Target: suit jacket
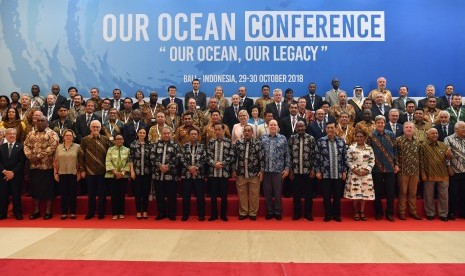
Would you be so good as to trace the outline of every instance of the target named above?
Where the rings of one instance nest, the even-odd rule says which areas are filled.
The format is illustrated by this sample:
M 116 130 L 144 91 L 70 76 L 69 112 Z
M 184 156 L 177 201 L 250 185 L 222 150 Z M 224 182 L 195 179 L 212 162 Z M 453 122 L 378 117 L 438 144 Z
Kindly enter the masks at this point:
M 137 132 L 135 128 L 135 125 L 133 120 L 129 120 L 127 124 L 124 125 L 123 130 L 124 146 L 128 147 L 129 148 L 132 142 L 136 140 L 138 138 L 137 136 Z M 139 123 L 138 129 L 145 128 L 146 128 L 146 126 L 143 120 L 140 120 Z M 146 130 L 147 132 L 149 131 L 147 130 Z
M 73 105 L 70 105 L 72 104 L 70 103 L 75 101 L 71 99 L 67 99 L 65 103 L 63 104 L 67 107 L 69 108 L 67 109 L 72 109 L 70 108 L 74 107 L 74 102 Z M 83 107 L 85 102 L 83 99 L 82 102 Z
M 373 119 L 377 117 L 375 116 L 381 115 L 385 116 L 387 122 L 388 120 L 388 118 L 389 112 L 392 108 L 385 104 L 384 107 L 384 114 L 382 114 L 378 106 L 377 105 L 373 105 L 373 107 L 371 109 L 372 113 L 372 117 Z
M 206 109 L 207 102 L 206 98 L 206 94 L 203 92 L 199 91 L 196 100 L 197 106 L 200 106 L 200 110 L 205 111 Z M 190 92 L 186 92 L 185 97 L 184 105 L 186 110 L 188 109 L 188 100 L 191 98 L 195 98 L 194 96 L 194 92 L 192 91 L 188 91 Z
M 225 109 L 223 119 L 223 123 L 227 125 L 229 128 L 230 132 L 232 132 L 233 126 L 239 122 L 238 118 L 236 116 L 235 111 L 233 106 L 231 105 Z M 242 109 L 240 108 L 239 107 L 238 112 Z
M 12 149 L 10 157 L 8 151 L 8 143 L 6 142 L 0 145 L 0 172 L 6 170 L 13 171 L 15 175 L 14 177 L 21 181 L 23 173 L 25 161 L 25 157 L 23 148 L 22 144 L 15 142 Z
M 81 114 L 76 118 L 75 127 L 76 139 L 75 139 L 77 143 L 80 143 L 82 138 L 90 134 L 90 129 L 88 125 L 87 124 L 87 114 Z M 97 120 L 101 121 L 101 117 L 100 117 L 94 113 L 93 113 L 91 117 L 91 121 L 96 120 Z M 103 127 L 102 125 L 102 129 L 103 131 Z
M 60 106 L 56 103 L 53 108 L 52 116 L 49 120 L 49 124 L 50 123 L 55 120 L 59 118 L 58 114 L 58 110 Z M 48 104 L 44 104 L 41 110 L 45 117 L 47 118 L 48 114 L 48 110 L 49 108 Z
M 399 120 L 398 122 L 404 124 L 406 122 L 408 122 L 408 114 L 406 113 L 404 113 L 400 115 Z M 412 114 L 412 122 L 413 120 L 414 114 Z
M 385 129 L 390 131 L 393 132 L 396 137 L 396 138 L 402 136 L 403 134 L 403 125 L 399 122 L 396 123 L 396 130 L 393 130 L 389 121 L 387 121 L 385 125 Z
M 399 97 L 394 100 L 393 101 L 392 107 L 397 109 L 400 110 L 401 115 L 402 114 L 406 112 L 406 107 L 403 100 Z M 406 99 L 406 103 L 408 101 L 412 101 L 412 99 L 415 103 L 415 100 L 411 98 L 407 97 Z
M 288 139 L 293 135 L 296 134 L 296 130 L 294 128 L 294 132 L 292 129 L 292 123 L 291 116 L 289 115 L 282 119 L 279 123 L 280 129 L 279 133 L 283 135 Z M 302 121 L 306 123 L 306 120 L 303 118 L 296 115 L 297 122 L 298 121 Z
M 251 109 L 254 104 L 253 100 L 250 98 L 246 97 L 245 96 L 244 101 L 241 107 L 243 107 L 241 108 L 247 110 L 247 112 L 248 112 L 250 116 L 251 114 Z
M 446 137 L 451 135 L 454 134 L 454 125 L 453 125 L 449 123 L 447 126 L 447 133 L 444 132 L 443 129 L 442 125 L 440 123 L 435 125 L 434 124 L 434 128 L 436 128 L 438 132 L 438 141 L 439 141 L 443 142 Z
M 176 97 L 175 96 L 174 101 L 177 105 L 178 106 L 177 115 L 180 116 L 183 114 L 184 110 L 182 99 Z M 162 100 L 162 104 L 165 108 L 166 111 L 167 109 L 167 107 L 170 102 L 170 97 L 169 97 Z
M 418 107 L 423 109 L 427 107 L 427 98 L 424 98 L 418 101 Z M 442 99 L 437 97 L 436 98 L 436 108 L 438 108 L 442 109 L 443 108 L 439 108 L 443 106 Z M 446 105 L 447 103 L 447 98 L 446 100 Z
M 449 106 L 450 108 L 449 102 L 446 95 L 444 95 L 438 98 L 438 102 L 440 98 L 440 104 L 437 103 L 437 108 L 442 109 L 440 110 L 444 110 L 448 108 Z M 451 97 L 451 102 L 452 100 L 452 95 Z
M 307 129 L 307 133 L 314 137 L 315 141 L 317 141 L 322 137 L 326 136 L 325 126 L 323 124 L 323 131 L 318 124 L 318 121 L 315 121 L 309 125 Z
M 281 119 L 286 117 L 289 116 L 289 106 L 287 103 L 283 102 L 281 104 L 281 113 L 279 116 L 278 111 L 278 110 L 275 102 L 271 103 L 266 105 L 266 112 L 270 112 L 270 110 L 273 114 L 273 118 L 279 122 Z
M 331 104 L 329 105 L 332 106 L 339 103 L 338 99 L 337 94 L 340 92 L 345 92 L 344 90 L 340 89 L 337 90 L 337 92 L 336 94 L 333 88 L 325 93 L 325 101 L 327 101 Z
M 124 109 L 124 99 L 119 99 L 119 104 L 120 102 L 119 108 L 116 110 L 120 111 Z M 111 108 L 115 107 L 116 108 L 114 105 L 115 103 L 115 99 L 111 98 L 113 99 L 110 99 L 111 104 Z
M 57 97 L 55 105 L 59 106 L 58 107 L 62 105 L 65 105 L 67 101 L 66 97 L 65 97 L 60 94 L 58 94 Z
M 314 111 L 318 110 L 321 106 L 323 99 L 322 97 L 316 94 L 314 96 L 314 103 L 312 107 L 311 102 L 310 94 L 308 94 L 303 97 L 304 98 L 306 99 L 306 109 L 309 110 Z

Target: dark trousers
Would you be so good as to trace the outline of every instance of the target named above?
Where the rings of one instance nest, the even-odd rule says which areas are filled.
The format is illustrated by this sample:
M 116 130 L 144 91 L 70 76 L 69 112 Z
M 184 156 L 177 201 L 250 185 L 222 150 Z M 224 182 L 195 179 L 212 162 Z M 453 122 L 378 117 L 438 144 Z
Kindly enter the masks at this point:
M 465 219 L 465 173 L 457 173 L 453 175 L 455 176 L 450 177 L 449 186 L 449 203 L 448 205 L 449 215 L 456 215 L 457 210 L 458 208 L 458 215 Z
M 113 179 L 107 179 L 108 184 L 109 183 L 111 198 L 112 216 L 118 215 L 122 215 L 124 214 L 125 204 L 125 193 L 127 185 L 128 180 L 127 178 L 117 179 Z
M 295 174 L 294 179 L 292 183 L 293 193 L 294 215 L 300 217 L 301 215 L 302 205 L 301 200 L 303 196 L 304 199 L 304 217 L 312 216 L 313 197 L 314 183 L 314 179 L 310 179 L 309 174 Z
M 375 215 L 380 216 L 384 214 L 381 200 L 384 193 L 386 197 L 386 211 L 385 215 L 390 216 L 394 215 L 394 195 L 395 179 L 395 175 L 392 171 L 392 173 L 372 173 L 373 178 L 375 193 L 374 207 L 375 209 Z
M 13 211 L 15 215 L 22 215 L 21 195 L 22 187 L 22 183 L 23 175 L 16 175 L 13 179 L 9 181 L 5 181 L 1 176 L 0 183 L 0 216 L 6 217 L 7 215 L 9 201 L 9 197 L 11 194 L 13 205 Z
M 61 200 L 61 214 L 76 214 L 77 202 L 77 176 L 74 174 L 60 174 L 59 177 L 59 189 Z
M 136 209 L 137 212 L 147 212 L 148 206 L 148 202 L 149 194 L 151 186 L 151 176 L 150 174 L 148 175 L 136 175 L 136 179 L 131 183 L 134 183 L 134 190 Z
M 96 199 L 98 195 L 98 216 L 105 216 L 106 195 L 105 190 L 105 182 L 104 175 L 87 175 L 86 178 L 87 187 L 88 195 L 88 215 L 95 215 L 97 201 Z
M 156 197 L 156 203 L 158 211 L 161 216 L 175 217 L 176 213 L 176 205 L 177 181 L 155 181 Z M 165 200 L 166 197 L 166 202 Z
M 341 204 L 341 197 L 344 184 L 341 179 L 321 179 L 321 183 L 323 195 L 323 201 L 325 212 L 325 217 L 340 217 L 341 211 L 340 212 Z M 331 198 L 333 199 L 331 203 Z
M 282 190 L 282 184 L 283 186 L 282 178 L 280 173 L 265 172 L 263 179 L 263 190 L 265 198 L 266 207 L 266 211 L 268 215 L 272 215 L 281 216 L 282 214 L 282 200 L 281 196 Z
M 227 178 L 219 177 L 210 177 L 209 180 L 210 184 L 211 206 L 211 216 L 214 217 L 218 217 L 217 197 L 221 197 L 221 207 L 220 216 L 222 217 L 226 217 L 227 215 L 227 211 L 228 205 L 227 201 L 228 187 L 228 180 Z
M 205 217 L 205 183 L 204 179 L 182 179 L 182 197 L 183 217 L 189 217 L 190 213 L 191 197 L 192 191 L 194 191 L 196 197 L 197 205 L 197 211 L 199 218 Z

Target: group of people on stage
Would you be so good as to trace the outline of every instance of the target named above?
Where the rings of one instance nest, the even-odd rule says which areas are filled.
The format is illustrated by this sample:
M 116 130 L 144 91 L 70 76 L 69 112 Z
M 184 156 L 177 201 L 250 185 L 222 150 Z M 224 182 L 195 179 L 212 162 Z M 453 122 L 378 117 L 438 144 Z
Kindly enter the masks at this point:
M 88 195 L 88 210 L 85 219 L 104 218 L 107 192 L 111 195 L 112 219 L 123 219 L 125 215 L 125 197 L 129 183 L 135 198 L 137 219 L 148 219 L 148 201 L 155 195 L 158 214 L 155 219 L 176 220 L 176 200 L 179 190 L 182 197 L 182 221 L 188 220 L 190 215 L 191 195 L 195 193 L 198 219 L 202 221 L 206 219 L 205 193 L 211 196 L 210 221 L 220 219 L 227 222 L 228 179 L 235 178 L 239 202 L 238 219 L 257 219 L 261 187 L 265 198 L 266 219 L 282 220 L 281 196 L 293 195 L 293 219 L 313 219 L 312 204 L 317 185 L 321 188 L 325 212 L 324 221 L 341 221 L 341 196 L 353 200 L 355 220 L 366 220 L 365 207 L 366 200 L 374 200 L 375 217 L 394 221 L 394 190 L 397 182 L 399 193 L 397 215 L 402 221 L 409 217 L 420 220 L 416 205 L 418 181 L 423 183 L 424 208 L 427 219 L 432 220 L 437 215 L 443 221 L 455 219 L 456 215 L 465 218 L 465 188 L 461 184 L 465 177 L 465 111 L 460 94 L 455 93 L 452 85 L 447 85 L 444 96 L 436 98 L 434 85 L 427 85 L 425 98 L 418 102 L 408 97 L 408 87 L 399 87 L 399 97 L 395 99 L 386 87 L 386 78 L 377 79 L 378 86 L 365 97 L 362 87 L 355 85 L 351 99 L 340 87 L 338 78 L 331 81 L 332 89 L 327 91 L 324 98 L 316 93 L 316 83 L 309 83 L 307 94 L 295 100 L 292 89 L 270 91 L 269 85 L 262 85 L 262 96 L 255 100 L 248 98 L 246 87 L 240 87 L 228 102 L 221 86 L 217 86 L 207 102 L 207 95 L 200 91 L 200 80 L 192 80 L 192 90 L 186 93 L 184 99 L 178 98 L 176 86 L 168 86 L 168 97 L 158 103 L 158 92 L 151 91 L 147 102 L 143 91 L 136 91 L 135 101 L 130 97 L 123 97 L 120 89 L 113 89 L 113 98 L 100 99 L 98 88 L 92 88 L 86 102 L 75 86 L 68 89 L 69 98 L 62 96 L 58 85 L 54 84 L 44 100 L 40 94 L 40 87 L 32 85 L 31 95 L 14 92 L 9 97 L 0 95 L 0 167 L 3 177 L 0 181 L 0 219 L 7 218 L 9 199 L 11 195 L 15 219 L 22 220 L 21 195 L 25 190 L 31 194 L 36 208 L 29 219 L 52 218 L 52 201 L 58 193 L 61 198 L 61 219 L 76 219 L 78 190 Z M 435 210 L 434 197 L 435 183 L 438 191 L 438 211 Z M 382 207 L 381 198 L 386 195 L 386 211 Z M 45 211 L 40 210 L 40 201 L 45 201 Z M 24 187 L 26 177 L 30 187 Z

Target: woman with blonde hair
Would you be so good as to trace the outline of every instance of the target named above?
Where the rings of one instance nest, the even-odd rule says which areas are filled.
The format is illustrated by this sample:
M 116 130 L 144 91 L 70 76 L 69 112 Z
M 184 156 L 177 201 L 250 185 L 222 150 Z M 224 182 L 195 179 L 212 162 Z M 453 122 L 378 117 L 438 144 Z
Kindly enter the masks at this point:
M 235 144 L 237 140 L 239 140 L 244 137 L 243 136 L 243 130 L 246 125 L 251 125 L 253 130 L 253 136 L 255 139 L 256 135 L 256 129 L 254 125 L 247 122 L 249 121 L 249 116 L 247 111 L 245 110 L 240 110 L 238 114 L 239 122 L 240 123 L 235 124 L 231 132 L 231 138 L 233 146 Z
M 222 86 L 216 86 L 214 92 L 214 97 L 218 99 L 218 108 L 224 112 L 227 107 L 229 107 L 229 103 L 227 99 L 224 96 L 224 92 Z
M 177 115 L 178 107 L 178 105 L 174 102 L 172 103 L 170 103 L 167 105 L 165 113 L 166 113 L 166 125 L 168 125 L 174 132 L 181 124 L 181 119 L 179 115 Z

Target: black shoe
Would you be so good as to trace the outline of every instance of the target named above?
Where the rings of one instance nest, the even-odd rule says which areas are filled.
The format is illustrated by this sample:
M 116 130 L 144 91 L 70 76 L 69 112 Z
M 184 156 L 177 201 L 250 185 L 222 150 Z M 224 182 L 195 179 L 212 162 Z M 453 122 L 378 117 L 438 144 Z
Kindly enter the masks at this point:
M 48 220 L 52 218 L 52 214 L 50 213 L 45 213 L 44 218 L 44 220 Z
M 23 215 L 21 214 L 16 214 L 14 215 L 16 220 L 23 220 Z
M 104 215 L 98 215 L 98 220 L 102 220 L 106 217 Z
M 170 216 L 169 219 L 171 221 L 176 221 L 176 217 L 174 216 Z
M 341 222 L 342 221 L 341 217 L 337 216 L 336 216 L 332 218 L 334 219 L 333 220 L 337 222 Z
M 34 220 L 42 216 L 40 214 L 39 212 L 34 212 L 36 213 L 31 214 L 29 217 L 30 220 Z
M 446 217 L 439 216 L 439 219 L 442 221 L 447 222 L 448 220 L 448 218 Z
M 393 216 L 392 215 L 388 215 L 387 217 L 386 215 L 386 219 L 391 222 L 394 222 L 395 220 Z
M 73 221 L 74 220 L 76 219 L 76 215 L 75 214 L 71 214 L 70 217 Z
M 265 218 L 266 220 L 270 220 L 275 216 L 272 214 L 267 214 Z
M 205 217 L 201 216 L 203 217 L 199 217 L 199 221 L 205 221 Z
M 155 220 L 162 220 L 166 218 L 168 218 L 164 215 L 157 215 L 159 216 L 155 217 Z
M 188 216 L 182 216 L 181 221 L 186 221 L 190 218 Z
M 324 218 L 324 222 L 329 222 L 331 219 L 331 217 L 329 216 L 325 216 Z
M 257 217 L 255 216 L 249 216 L 250 220 L 255 221 L 257 220 Z
M 375 220 L 381 220 L 382 218 L 382 214 L 376 214 L 375 216 Z
M 238 219 L 241 220 L 245 220 L 247 217 L 247 215 L 239 215 Z
M 427 220 L 431 220 L 429 221 L 434 220 L 434 216 L 426 216 Z
M 455 214 L 452 213 L 448 215 L 448 220 L 455 220 L 456 219 Z
M 66 220 L 67 219 L 67 215 L 61 215 L 61 220 Z
M 94 216 L 95 215 L 88 214 L 85 216 L 85 220 L 89 220 L 93 218 Z
M 216 216 L 212 216 L 207 220 L 210 221 L 214 221 L 218 219 L 218 217 Z
M 313 216 L 309 215 L 304 217 L 306 218 L 304 219 L 307 219 L 309 221 L 314 221 L 314 220 Z
M 294 215 L 292 218 L 292 220 L 298 220 L 302 217 L 299 215 Z
M 280 215 L 275 215 L 276 220 L 280 221 L 281 219 L 282 221 L 282 216 Z
M 228 217 L 226 216 L 222 216 L 220 217 L 222 221 L 228 221 Z

